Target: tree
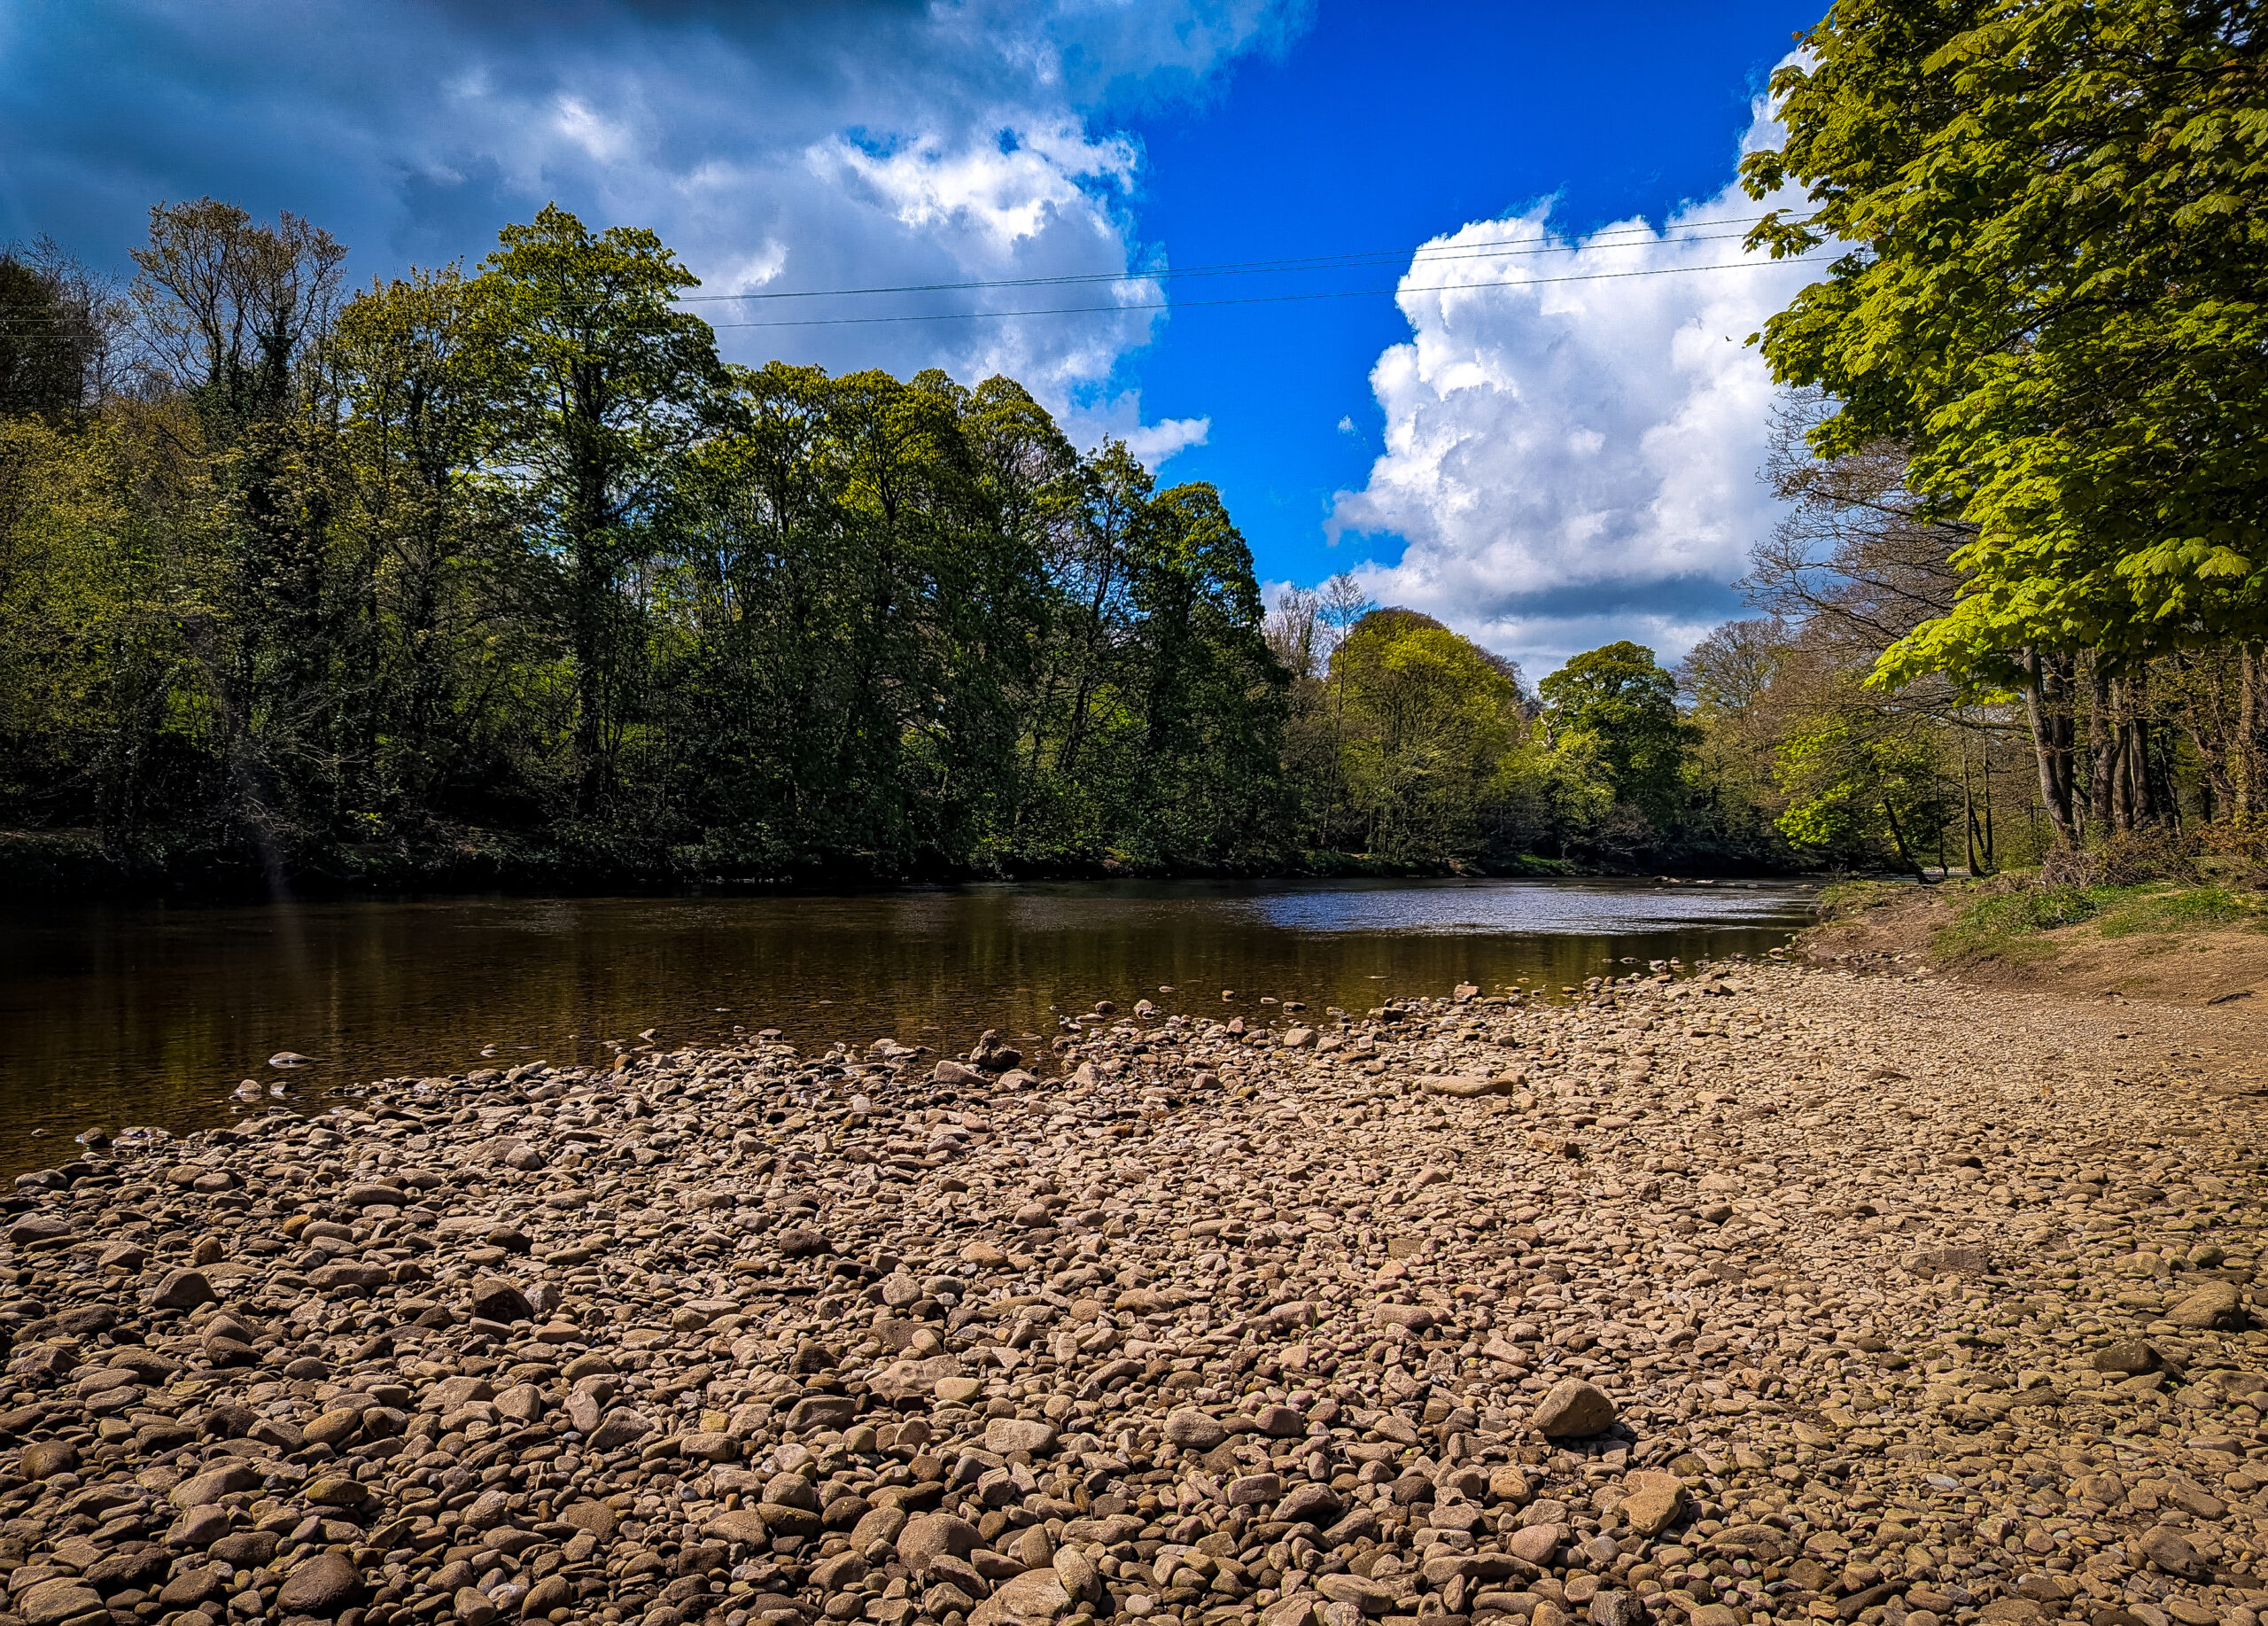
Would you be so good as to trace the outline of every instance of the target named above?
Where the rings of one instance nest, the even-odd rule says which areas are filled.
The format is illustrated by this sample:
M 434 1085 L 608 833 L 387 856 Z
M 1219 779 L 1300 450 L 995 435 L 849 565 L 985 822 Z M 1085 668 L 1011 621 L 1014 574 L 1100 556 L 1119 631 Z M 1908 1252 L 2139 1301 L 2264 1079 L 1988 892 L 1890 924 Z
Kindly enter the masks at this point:
M 50 239 L 42 238 L 27 248 L 0 247 L 0 416 L 37 416 L 53 424 L 75 423 L 106 399 L 113 385 L 114 354 L 125 312 L 112 286 L 75 261 Z
M 1132 598 L 1138 616 L 1139 735 L 1128 766 L 1138 776 L 1150 862 L 1177 852 L 1218 864 L 1268 850 L 1275 824 L 1274 796 L 1288 676 L 1267 648 L 1262 607 L 1248 546 L 1212 486 L 1195 482 L 1170 488 L 1150 502 L 1133 550 Z
M 1684 753 L 1692 734 L 1677 712 L 1675 679 L 1657 664 L 1652 650 L 1624 640 L 1577 656 L 1538 684 L 1551 748 L 1571 769 L 1578 763 L 1596 774 L 1613 804 L 1641 814 L 1658 831 L 1671 829 L 1679 815 Z
M 527 544 L 554 567 L 555 619 L 570 653 L 576 806 L 587 813 L 610 793 L 640 678 L 646 629 L 629 580 L 657 549 L 652 528 L 670 484 L 700 432 L 721 375 L 709 325 L 672 307 L 680 291 L 700 284 L 649 230 L 615 226 L 594 235 L 573 214 L 550 205 L 529 224 L 507 226 L 470 291 L 496 425 L 493 466 L 517 490 Z
M 1781 807 L 1776 769 L 1783 722 L 1775 687 L 1798 640 L 1795 629 L 1779 617 L 1770 616 L 1723 623 L 1698 642 L 1675 670 L 1678 689 L 1689 701 L 1688 719 L 1691 731 L 1687 757 L 1683 835 L 1688 842 L 1713 844 L 1727 860 L 1775 861 L 1783 856 L 1775 819 Z
M 1747 186 L 1760 199 L 1792 182 L 1806 189 L 1806 218 L 1775 212 L 1752 236 L 1779 254 L 1842 244 L 1828 274 L 1766 326 L 1763 350 L 1782 381 L 1823 389 L 1835 404 L 1811 438 L 1831 458 L 1891 440 L 1908 448 L 1907 484 L 1935 517 L 1974 529 L 1949 557 L 1962 576 L 1957 602 L 1899 640 L 1877 667 L 1884 683 L 1945 672 L 1972 689 L 2019 689 L 2028 701 L 2047 813 L 2067 844 L 2078 838 L 2071 717 L 2084 687 L 2099 718 L 2141 714 L 2123 685 L 2156 651 L 2215 636 L 2256 643 L 2268 628 L 2268 545 L 2258 447 L 2268 424 L 2268 84 L 2255 6 L 2240 0 L 1839 0 L 1774 85 L 1787 139 L 1744 160 Z M 2093 786 L 2133 781 L 2148 740 L 2119 724 L 2095 730 Z M 2106 829 L 2153 815 L 2147 797 L 2096 806 Z
M 139 271 L 129 291 L 145 392 L 186 407 L 196 419 L 195 477 L 205 488 L 188 543 L 196 563 L 179 583 L 193 604 L 182 625 L 214 711 L 214 733 L 242 829 L 272 874 L 279 874 L 308 825 L 338 825 L 351 795 L 346 781 L 366 764 L 369 653 L 363 563 L 339 522 L 342 471 L 320 351 L 335 315 L 345 247 L 321 229 L 286 211 L 273 226 L 255 222 L 241 207 L 208 198 L 151 208 L 148 244 L 133 253 Z
M 255 222 L 245 209 L 210 198 L 151 207 L 149 244 L 132 254 L 140 271 L 132 289 L 145 362 L 161 380 L 188 395 L 204 414 L 216 444 L 227 444 L 247 424 L 274 418 L 287 409 L 311 346 L 325 334 L 336 307 L 346 248 L 326 232 L 287 211 L 273 227 Z
M 1506 804 L 1520 793 L 1515 753 L 1528 729 L 1517 683 L 1488 653 L 1427 615 L 1393 607 L 1367 613 L 1349 629 L 1332 654 L 1328 681 L 1335 695 L 1348 844 L 1386 858 L 1432 860 L 1480 854 L 1504 833 Z
M 524 716 L 498 702 L 521 696 L 515 669 L 540 664 L 540 634 L 514 610 L 517 558 L 506 516 L 485 475 L 496 426 L 474 301 L 462 273 L 453 267 L 377 284 L 346 305 L 326 349 L 345 406 L 345 448 L 360 543 L 366 548 L 379 693 L 369 711 L 374 797 L 391 815 L 422 821 L 452 806 L 486 814 L 500 782 L 540 782 L 542 767 L 523 756 Z
M 1938 841 L 1953 813 L 1930 732 L 1880 717 L 1859 704 L 1822 707 L 1783 742 L 1780 775 L 1790 803 L 1777 823 L 1796 845 L 1846 865 L 1872 858 L 1871 849 L 1886 838 L 1900 866 L 1920 877 L 1925 873 L 1919 855 L 1929 842 Z

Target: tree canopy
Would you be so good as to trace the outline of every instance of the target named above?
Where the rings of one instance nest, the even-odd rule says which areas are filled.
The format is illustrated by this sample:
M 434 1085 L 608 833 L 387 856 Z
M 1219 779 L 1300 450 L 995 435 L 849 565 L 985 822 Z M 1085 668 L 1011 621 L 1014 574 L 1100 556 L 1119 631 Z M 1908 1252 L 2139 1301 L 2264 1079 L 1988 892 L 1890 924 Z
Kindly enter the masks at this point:
M 1909 446 L 1911 486 L 1975 532 L 1952 558 L 1965 576 L 1959 602 L 1889 651 L 1882 670 L 1894 680 L 1939 670 L 2012 680 L 2016 649 L 2086 647 L 2127 661 L 2200 637 L 2259 637 L 2268 595 L 2262 430 L 2268 427 L 2268 92 L 2256 5 L 2163 0 L 1839 0 L 1773 84 L 1787 139 L 1744 160 L 1749 191 L 1761 199 L 1790 182 L 1806 189 L 1806 210 L 1775 213 L 1753 235 L 1778 253 L 1839 247 L 1829 273 L 1767 325 L 1763 349 L 1783 380 L 1822 388 L 1835 403 L 1813 440 L 1830 457 L 1893 438 Z

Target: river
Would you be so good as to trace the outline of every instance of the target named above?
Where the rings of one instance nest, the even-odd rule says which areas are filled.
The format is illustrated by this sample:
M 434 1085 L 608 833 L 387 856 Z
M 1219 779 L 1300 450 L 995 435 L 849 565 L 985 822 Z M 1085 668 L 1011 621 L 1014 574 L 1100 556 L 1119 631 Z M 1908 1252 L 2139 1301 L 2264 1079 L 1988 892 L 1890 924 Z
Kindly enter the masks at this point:
M 1792 883 L 1684 883 L 1589 880 L 999 884 L 825 895 L 640 898 L 458 898 L 229 907 L 88 906 L 12 910 L 0 916 L 0 1172 L 53 1163 L 84 1129 L 151 1123 L 176 1132 L 228 1121 L 241 1079 L 283 1084 L 299 1105 L 345 1082 L 399 1074 L 442 1074 L 544 1058 L 558 1065 L 610 1058 L 613 1044 L 706 1044 L 773 1027 L 799 1046 L 891 1038 L 951 1054 L 990 1027 L 1020 1039 L 1055 1032 L 1054 1016 L 1147 997 L 1164 1008 L 1265 1018 L 1287 1001 L 1363 1011 L 1396 995 L 1444 993 L 1459 982 L 1557 987 L 1659 960 L 1764 952 L 1807 922 L 1814 888 Z M 292 1070 L 267 1065 L 284 1050 L 316 1059 Z

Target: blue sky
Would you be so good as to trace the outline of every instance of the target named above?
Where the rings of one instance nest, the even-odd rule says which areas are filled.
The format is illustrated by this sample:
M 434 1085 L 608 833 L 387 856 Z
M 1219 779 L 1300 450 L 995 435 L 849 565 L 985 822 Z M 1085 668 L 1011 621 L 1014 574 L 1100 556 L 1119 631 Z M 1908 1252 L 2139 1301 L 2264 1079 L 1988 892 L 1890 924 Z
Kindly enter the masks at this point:
M 497 225 L 555 198 L 595 222 L 654 224 L 718 293 L 1090 275 L 1094 284 L 866 299 L 706 304 L 730 355 L 1023 377 L 1084 440 L 1122 434 L 1172 479 L 1218 483 L 1272 583 L 1355 570 L 1377 597 L 1425 608 L 1541 673 L 1576 649 L 1634 635 L 1672 655 L 1740 604 L 1727 585 L 1774 511 L 1756 479 L 1770 393 L 1745 338 L 1803 273 L 1722 267 L 1740 247 L 1709 222 L 1755 213 L 1728 187 L 1764 80 L 1821 0 L 1574 7 L 1278 0 L 850 0 L 830 6 L 717 0 L 23 0 L 0 12 L 0 238 L 50 232 L 94 262 L 122 268 L 151 201 L 206 194 L 310 216 L 348 243 L 358 278 L 486 251 Z M 1107 313 L 766 328 L 724 324 L 803 316 L 996 313 L 1090 303 L 1132 307 Z M 1358 253 L 1378 258 L 1324 270 L 1145 280 L 1143 271 Z M 1395 288 L 1403 293 L 1276 303 L 1203 301 Z

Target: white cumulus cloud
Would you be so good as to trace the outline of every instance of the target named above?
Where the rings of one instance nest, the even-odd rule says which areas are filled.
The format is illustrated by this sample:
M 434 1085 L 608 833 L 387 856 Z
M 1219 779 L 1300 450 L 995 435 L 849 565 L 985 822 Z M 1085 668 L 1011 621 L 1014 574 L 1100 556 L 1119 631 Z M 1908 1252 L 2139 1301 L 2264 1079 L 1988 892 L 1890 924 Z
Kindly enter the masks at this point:
M 1775 516 L 1775 503 L 1760 479 L 1774 389 L 1760 355 L 1744 341 L 1816 271 L 1742 253 L 1739 234 L 1760 208 L 1736 185 L 1682 207 L 1658 230 L 1633 219 L 1570 241 L 1550 230 L 1549 204 L 1518 218 L 1473 222 L 1419 249 L 1397 295 L 1414 337 L 1379 356 L 1371 383 L 1386 417 L 1385 447 L 1362 489 L 1338 494 L 1329 527 L 1335 539 L 1400 536 L 1407 544 L 1397 564 L 1365 563 L 1355 572 L 1378 600 L 1425 611 L 1542 674 L 1579 650 L 1627 636 L 1673 659 L 1735 607 L 1726 589 Z M 1760 100 L 1744 148 L 1777 139 Z

